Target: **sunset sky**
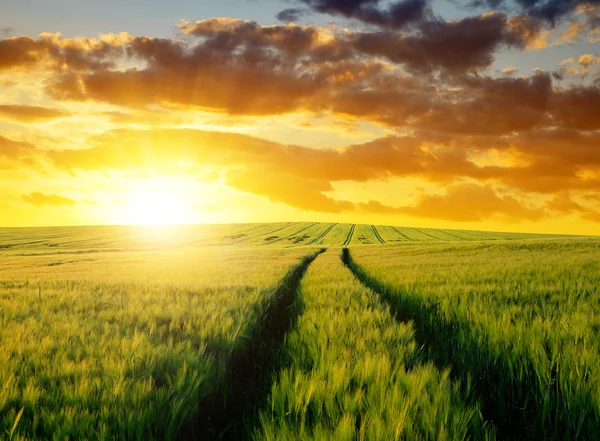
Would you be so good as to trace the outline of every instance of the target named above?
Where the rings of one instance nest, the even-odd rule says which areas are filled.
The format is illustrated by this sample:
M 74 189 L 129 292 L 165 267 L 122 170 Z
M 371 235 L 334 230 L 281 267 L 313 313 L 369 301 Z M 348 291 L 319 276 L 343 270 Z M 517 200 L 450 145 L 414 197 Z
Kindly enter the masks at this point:
M 404 0 L 397 2 L 370 0 L 222 0 L 218 1 L 96 0 L 5 0 L 0 19 L 0 226 L 297 221 L 325 221 L 486 230 L 600 234 L 600 0 Z

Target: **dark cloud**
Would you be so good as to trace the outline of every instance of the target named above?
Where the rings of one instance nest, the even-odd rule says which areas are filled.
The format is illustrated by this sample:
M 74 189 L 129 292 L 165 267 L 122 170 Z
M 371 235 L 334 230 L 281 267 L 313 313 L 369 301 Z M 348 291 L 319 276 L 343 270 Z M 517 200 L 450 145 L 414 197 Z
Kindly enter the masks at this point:
M 0 71 L 13 68 L 25 68 L 42 65 L 52 69 L 63 70 L 96 70 L 114 67 L 117 58 L 123 55 L 123 45 L 130 39 L 126 34 L 118 35 L 108 35 L 101 40 L 87 38 L 67 39 L 61 39 L 60 35 L 42 34 L 39 38 L 35 39 L 25 36 L 0 39 Z
M 517 2 L 529 15 L 543 19 L 549 22 L 553 25 L 556 25 L 557 21 L 563 17 L 573 12 L 579 6 L 600 6 L 600 1 L 596 0 L 523 0 L 517 0 Z
M 578 86 L 558 91 L 553 96 L 552 120 L 554 124 L 562 127 L 583 130 L 600 130 L 600 85 L 593 86 Z
M 47 91 L 56 99 L 77 101 L 92 100 L 106 102 L 132 108 L 139 108 L 159 104 L 184 108 L 199 108 L 237 115 L 274 115 L 299 111 L 331 112 L 356 118 L 364 118 L 395 127 L 405 126 L 408 121 L 416 121 L 425 114 L 435 112 L 445 84 L 435 77 L 436 72 L 443 72 L 446 81 L 489 66 L 493 62 L 493 52 L 501 45 L 524 46 L 528 35 L 502 14 L 489 14 L 457 21 L 425 25 L 416 33 L 408 36 L 388 31 L 376 32 L 351 32 L 329 34 L 317 27 L 292 25 L 260 26 L 253 22 L 229 19 L 216 19 L 180 24 L 182 32 L 199 38 L 189 44 L 180 41 L 145 37 L 130 38 L 119 49 L 121 54 L 143 67 L 120 70 L 110 68 L 111 57 L 99 59 L 103 64 L 81 70 L 73 69 L 58 73 L 47 84 Z M 388 68 L 384 62 L 396 64 L 411 72 L 419 72 L 418 76 Z
M 288 8 L 283 10 L 276 14 L 276 18 L 280 21 L 287 23 L 291 23 L 297 21 L 308 13 L 307 9 L 301 8 Z
M 16 67 L 25 67 L 39 63 L 47 51 L 47 45 L 45 41 L 35 39 L 28 37 L 14 37 L 0 40 L 0 70 Z
M 30 194 L 26 194 L 22 196 L 23 200 L 31 204 L 38 206 L 50 205 L 57 206 L 63 206 L 74 205 L 77 203 L 75 201 L 66 197 L 60 195 L 54 194 L 49 194 L 47 195 L 40 192 L 35 192 Z
M 564 17 L 571 15 L 578 7 L 583 7 L 594 8 L 600 5 L 600 0 L 516 0 L 512 1 L 502 0 L 476 0 L 468 3 L 468 6 L 475 7 L 488 7 L 494 10 L 503 9 L 512 10 L 516 10 L 522 13 L 545 21 L 554 26 Z
M 188 45 L 181 41 L 143 37 L 129 39 L 119 50 L 133 62 L 144 63 L 142 67 L 123 70 L 110 69 L 111 58 L 98 58 L 102 64 L 86 64 L 85 70 L 58 71 L 47 83 L 47 91 L 56 99 L 80 101 L 90 100 L 115 104 L 147 114 L 149 106 L 161 105 L 177 109 L 199 109 L 232 115 L 276 115 L 297 112 L 337 115 L 344 118 L 372 121 L 395 129 L 414 130 L 457 136 L 511 136 L 534 130 L 553 127 L 586 131 L 599 129 L 600 89 L 596 86 L 555 87 L 552 74 L 540 71 L 529 77 L 489 77 L 476 73 L 491 63 L 497 45 L 524 45 L 533 32 L 526 17 L 508 18 L 502 14 L 493 13 L 420 29 L 417 34 L 405 36 L 388 31 L 324 35 L 318 27 L 292 25 L 260 26 L 252 22 L 227 19 L 218 19 L 181 24 L 182 31 L 199 38 Z M 393 67 L 374 57 L 386 59 L 403 68 Z
M 466 78 L 457 84 L 458 88 L 454 95 L 435 103 L 429 112 L 418 120 L 415 125 L 422 129 L 450 133 L 499 135 L 528 130 L 547 122 L 551 99 L 553 94 L 551 76 L 546 73 L 540 73 L 528 78 L 505 78 L 473 77 Z
M 282 51 L 285 55 L 293 57 L 300 55 L 310 55 L 309 51 L 319 44 L 318 40 L 321 30 L 313 26 L 301 26 L 290 24 L 275 26 L 260 26 L 256 22 L 224 18 L 214 18 L 216 19 L 201 20 L 194 23 L 184 22 L 179 25 L 180 30 L 186 34 L 207 38 L 208 40 L 194 49 L 209 49 L 213 52 L 219 52 L 223 53 L 240 49 L 244 49 L 248 52 L 255 51 L 257 55 L 264 56 L 263 49 L 274 49 Z M 154 42 L 160 41 L 153 39 Z
M 509 19 L 506 15 L 499 13 L 491 13 L 452 21 L 430 21 L 419 24 L 419 33 L 407 35 L 389 31 L 369 33 L 355 33 L 351 35 L 352 44 L 359 52 L 371 56 L 383 57 L 392 62 L 405 65 L 408 69 L 423 72 L 430 72 L 439 67 L 454 73 L 486 68 L 492 64 L 496 50 L 502 47 L 510 47 L 523 48 L 538 32 L 533 24 L 528 24 L 523 20 Z
M 320 13 L 324 13 L 341 16 L 352 19 L 356 19 L 368 24 L 379 26 L 392 29 L 400 29 L 410 24 L 421 21 L 427 15 L 427 2 L 424 0 L 406 0 L 391 3 L 387 9 L 381 9 L 379 0 L 300 0 L 313 10 Z

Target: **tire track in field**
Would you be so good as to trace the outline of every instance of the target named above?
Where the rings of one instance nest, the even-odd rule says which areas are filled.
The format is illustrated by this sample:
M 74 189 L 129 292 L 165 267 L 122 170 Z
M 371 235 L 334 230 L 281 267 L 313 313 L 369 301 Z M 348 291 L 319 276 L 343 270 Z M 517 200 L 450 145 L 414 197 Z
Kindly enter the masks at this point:
M 194 434 L 182 434 L 182 439 L 218 440 L 222 441 L 246 439 L 248 425 L 254 423 L 257 414 L 256 409 L 267 401 L 273 379 L 277 372 L 286 367 L 280 356 L 280 352 L 285 336 L 294 325 L 301 312 L 301 304 L 297 299 L 301 281 L 309 266 L 327 248 L 323 248 L 304 257 L 301 262 L 293 266 L 279 283 L 270 299 L 259 313 L 257 323 L 254 329 L 250 330 L 250 335 L 238 337 L 236 341 L 238 348 L 223 358 L 219 358 L 220 351 L 215 351 L 216 355 L 215 363 L 221 366 L 224 372 L 222 379 L 211 394 L 199 403 L 198 412 L 197 429 Z
M 290 223 L 286 223 L 286 225 L 275 227 L 275 229 L 269 230 L 262 233 L 251 235 L 246 234 L 247 232 L 246 233 L 242 233 L 240 234 L 244 234 L 246 235 L 245 236 L 233 242 L 228 243 L 231 244 L 235 244 L 239 243 L 244 242 L 248 239 L 258 238 L 272 234 L 287 228 L 290 226 Z M 274 226 L 270 225 L 271 228 Z M 270 224 L 265 224 L 268 225 Z
M 389 311 L 398 322 L 405 323 L 413 322 L 414 338 L 417 343 L 423 350 L 423 357 L 420 362 L 431 361 L 441 371 L 450 370 L 451 378 L 456 381 L 458 376 L 453 367 L 440 357 L 438 357 L 436 351 L 445 350 L 445 345 L 438 345 L 436 339 L 445 338 L 445 333 L 443 337 L 436 336 L 432 330 L 426 328 L 419 313 L 428 307 L 419 302 L 411 303 L 408 307 L 403 305 L 395 299 L 391 289 L 368 274 L 364 268 L 353 260 L 349 250 L 346 246 L 342 251 L 340 258 L 345 266 L 351 273 L 365 288 L 369 289 L 379 296 L 380 301 L 385 305 L 389 306 Z M 478 396 L 467 396 L 467 404 L 474 405 Z
M 357 224 L 352 224 L 352 226 L 351 226 L 347 237 L 342 246 L 346 246 L 349 245 L 352 239 L 356 225 Z
M 266 224 L 260 224 L 259 224 L 248 227 L 247 225 L 240 231 L 236 231 L 236 227 L 228 228 L 218 234 L 215 232 L 212 233 L 212 235 L 208 236 L 203 239 L 204 242 L 210 241 L 218 239 L 221 239 L 221 241 L 226 237 L 230 237 L 240 235 L 245 235 L 242 237 L 247 237 L 250 232 L 260 229 L 265 227 Z M 236 243 L 238 242 L 230 242 L 230 244 Z M 236 234 L 230 234 L 234 232 Z
M 488 240 L 493 240 L 504 239 L 507 237 L 503 236 L 499 237 L 494 235 L 494 233 L 489 233 L 478 231 L 465 231 L 469 234 L 477 238 L 482 238 Z M 501 234 L 503 233 L 499 233 L 497 234 Z
M 416 241 L 405 234 L 403 233 L 398 229 L 397 228 L 392 226 L 391 228 L 398 234 L 406 239 L 406 240 L 411 241 Z
M 275 243 L 286 239 L 292 237 L 296 236 L 313 227 L 319 224 L 316 222 L 306 226 L 295 232 L 283 237 L 274 240 L 264 244 L 262 245 L 267 245 Z
M 432 341 L 426 340 L 413 312 L 407 308 L 400 308 L 398 303 L 394 302 L 389 290 L 381 283 L 370 277 L 362 267 L 353 260 L 348 248 L 344 246 L 340 258 L 344 266 L 356 280 L 366 289 L 373 292 L 378 298 L 379 302 L 389 308 L 389 312 L 394 319 L 399 323 L 409 324 L 413 330 L 413 338 L 420 350 L 410 359 L 405 362 L 406 373 L 419 366 L 423 366 L 428 363 L 433 363 L 439 372 L 449 371 L 452 375 L 452 366 L 448 364 L 442 363 L 432 355 L 432 351 L 428 346 Z M 460 399 L 465 406 L 476 408 L 478 404 L 476 395 L 474 397 L 470 391 L 465 394 L 460 394 Z M 468 439 L 482 440 L 481 427 L 471 425 L 469 422 L 467 431 Z M 455 385 L 456 378 L 451 376 L 450 379 Z M 482 428 L 487 424 L 484 419 Z M 414 307 L 417 308 L 421 305 L 415 304 Z M 491 425 L 493 434 L 495 427 Z
M 268 236 L 272 234 L 288 228 L 294 223 L 286 223 L 286 224 L 274 230 L 271 230 L 269 231 L 253 237 L 258 238 L 265 236 Z
M 337 225 L 339 224 L 335 223 L 331 225 L 323 232 L 323 233 L 314 239 L 307 243 L 307 245 L 311 245 L 318 241 L 322 239 Z
M 523 377 L 510 382 L 505 389 L 499 388 L 499 380 L 505 378 L 514 378 L 514 360 L 509 352 L 499 352 L 482 341 L 471 320 L 449 319 L 438 309 L 439 304 L 433 304 L 419 295 L 393 288 L 370 275 L 368 271 L 353 260 L 348 248 L 343 248 L 341 258 L 345 265 L 364 286 L 379 294 L 381 301 L 386 303 L 399 321 L 412 321 L 415 329 L 415 339 L 438 369 L 443 370 L 449 369 L 451 378 L 460 381 L 462 386 L 470 384 L 466 390 L 468 403 L 479 401 L 481 405 L 480 410 L 485 420 L 493 424 L 498 439 L 542 441 L 554 439 L 598 439 L 585 434 L 597 433 L 597 420 L 586 413 L 586 406 L 591 409 L 592 397 L 584 396 L 588 404 L 576 409 L 572 415 L 561 413 L 569 404 L 559 393 L 556 378 L 544 384 L 540 382 L 534 366 L 538 360 L 526 356 L 521 360 Z M 548 384 L 552 385 L 552 390 L 556 397 L 554 408 L 548 410 L 531 403 L 532 397 L 548 394 Z M 574 432 L 569 436 L 561 436 L 569 418 L 580 422 L 580 430 L 583 436 L 576 438 Z M 461 355 L 465 348 L 472 348 L 484 361 L 479 366 L 470 359 Z M 554 424 L 548 424 L 548 415 L 560 415 L 561 420 L 552 418 Z M 498 409 L 498 400 L 511 404 Z
M 425 232 L 416 228 L 413 228 L 415 231 L 424 235 L 440 241 L 447 241 L 447 240 L 440 238 Z
M 434 230 L 439 232 L 441 232 L 440 233 L 448 235 L 456 238 L 463 241 L 468 239 L 447 231 L 441 230 L 437 229 L 439 230 Z
M 374 235 L 378 241 L 382 244 L 385 244 L 386 242 L 380 235 L 378 231 L 375 226 L 376 225 L 371 225 Z

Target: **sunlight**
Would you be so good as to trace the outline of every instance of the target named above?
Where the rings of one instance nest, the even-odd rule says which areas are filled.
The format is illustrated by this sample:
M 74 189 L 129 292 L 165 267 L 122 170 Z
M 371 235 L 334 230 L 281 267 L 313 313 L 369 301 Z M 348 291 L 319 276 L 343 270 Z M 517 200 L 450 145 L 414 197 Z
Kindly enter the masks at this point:
M 169 180 L 151 180 L 143 182 L 131 189 L 119 215 L 123 223 L 141 225 L 160 225 L 183 224 L 198 222 L 198 213 L 193 209 L 191 196 L 183 183 Z

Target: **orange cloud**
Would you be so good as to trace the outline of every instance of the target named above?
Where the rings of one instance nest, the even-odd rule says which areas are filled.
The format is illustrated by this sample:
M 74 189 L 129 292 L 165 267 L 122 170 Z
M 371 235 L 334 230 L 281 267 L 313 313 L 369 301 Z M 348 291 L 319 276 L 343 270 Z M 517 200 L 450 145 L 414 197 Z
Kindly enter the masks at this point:
M 512 222 L 520 220 L 539 220 L 544 216 L 544 212 L 540 209 L 526 207 L 513 197 L 509 196 L 499 197 L 490 186 L 482 186 L 470 184 L 462 184 L 449 187 L 444 195 L 424 195 L 419 198 L 416 205 L 399 209 L 400 212 L 414 216 L 428 218 L 441 219 L 453 221 L 480 221 L 491 218 L 500 218 L 505 221 Z
M 41 154 L 33 145 L 23 142 L 16 141 L 0 136 L 0 169 L 15 169 L 23 166 L 36 167 L 39 165 L 39 157 Z
M 600 62 L 600 57 L 597 57 L 591 54 L 582 54 L 578 59 L 578 63 L 583 66 L 587 68 L 589 68 L 592 64 Z
M 354 211 L 354 204 L 348 201 L 341 201 L 328 197 L 324 193 L 333 191 L 331 184 L 326 180 L 291 175 L 274 171 L 266 168 L 261 170 L 253 168 L 244 170 L 236 170 L 227 174 L 227 184 L 235 189 L 268 197 L 272 202 L 282 202 L 301 210 L 331 213 Z
M 0 118 L 8 119 L 25 123 L 31 123 L 40 122 L 62 118 L 71 117 L 72 113 L 57 109 L 52 109 L 43 107 L 24 105 L 0 105 Z
M 179 28 L 191 38 L 178 40 L 122 35 L 105 36 L 98 39 L 63 39 L 58 35 L 44 35 L 37 39 L 22 37 L 0 40 L 6 63 L 52 65 L 55 70 L 47 84 L 46 91 L 57 100 L 105 102 L 139 111 L 160 105 L 168 108 L 195 109 L 233 115 L 276 115 L 298 112 L 335 115 L 347 119 L 360 119 L 403 130 L 423 130 L 467 135 L 495 134 L 505 136 L 545 127 L 590 129 L 597 88 L 590 86 L 557 88 L 550 74 L 539 71 L 531 77 L 514 78 L 508 77 L 494 78 L 475 73 L 491 65 L 496 51 L 502 47 L 522 49 L 540 34 L 541 24 L 532 17 L 489 13 L 453 21 L 421 21 L 411 34 L 388 30 L 372 32 L 330 31 L 314 26 L 281 25 L 261 26 L 253 22 L 223 18 L 180 23 Z M 126 69 L 118 66 L 122 60 L 138 67 Z M 573 117 L 564 117 L 567 109 L 578 108 Z
M 107 117 L 112 125 L 154 127 L 150 130 L 121 129 L 94 136 L 82 143 L 83 149 L 42 151 L 27 143 L 0 137 L 0 168 L 30 167 L 47 172 L 50 167 L 76 174 L 83 170 L 122 170 L 132 175 L 181 173 L 201 175 L 204 167 L 220 170 L 219 179 L 228 186 L 301 209 L 335 213 L 342 212 L 397 213 L 457 220 L 533 218 L 568 209 L 579 214 L 589 213 L 561 198 L 538 209 L 522 205 L 516 197 L 500 196 L 493 190 L 501 187 L 536 199 L 559 195 L 562 191 L 600 193 L 600 151 L 599 86 L 559 81 L 560 75 L 539 71 L 528 77 L 486 75 L 499 48 L 525 49 L 547 29 L 532 16 L 491 13 L 450 21 L 427 17 L 401 33 L 392 27 L 355 31 L 291 25 L 261 26 L 254 22 L 224 18 L 180 23 L 181 40 L 109 34 L 95 39 L 65 39 L 58 35 L 0 39 L 0 69 L 44 69 L 45 91 L 57 100 L 98 102 L 121 106 L 106 113 L 96 109 L 91 115 Z M 347 125 L 375 122 L 396 135 L 342 148 L 317 149 L 276 143 L 244 135 L 165 128 L 187 123 L 181 112 L 196 109 L 215 114 L 215 118 L 289 114 L 332 115 Z M 375 200 L 363 204 L 336 198 L 335 183 L 381 181 L 394 177 L 420 179 L 447 187 L 446 195 L 424 195 L 409 207 L 388 207 Z M 71 115 L 60 110 L 32 106 L 0 105 L 0 116 L 24 123 L 44 121 Z M 586 69 L 598 61 L 588 53 L 575 61 Z M 469 213 L 443 214 L 452 204 L 464 206 Z M 469 208 L 469 197 L 480 206 Z
M 511 75 L 519 70 L 519 68 L 513 67 L 509 67 L 502 69 L 502 73 L 506 75 Z
M 117 35 L 113 34 L 102 35 L 99 39 L 86 38 L 64 39 L 58 34 L 42 34 L 36 39 L 25 36 L 0 39 L 0 71 L 17 68 L 31 68 L 41 66 L 61 70 L 77 70 L 75 71 L 106 69 L 115 67 L 117 58 L 124 55 L 124 46 L 131 38 L 127 33 Z
M 52 151 L 40 151 L 29 145 L 6 140 L 4 155 L 23 168 L 27 160 L 32 167 L 45 170 L 51 164 L 74 175 L 83 170 L 122 170 L 133 176 L 145 176 L 149 173 L 203 175 L 205 167 L 222 171 L 217 177 L 222 183 L 238 190 L 259 195 L 303 210 L 334 213 L 349 212 L 364 212 L 382 214 L 400 214 L 460 221 L 495 218 L 510 221 L 520 217 L 533 220 L 548 215 L 576 209 L 563 199 L 547 204 L 544 209 L 524 206 L 514 197 L 496 195 L 490 183 L 498 183 L 530 198 L 535 194 L 561 194 L 564 189 L 587 192 L 587 197 L 600 197 L 600 175 L 582 172 L 600 169 L 600 154 L 597 149 L 598 136 L 582 135 L 575 131 L 549 133 L 539 132 L 527 137 L 519 136 L 497 143 L 492 136 L 432 136 L 425 132 L 403 137 L 390 136 L 340 149 L 315 149 L 291 145 L 284 145 L 234 133 L 206 132 L 188 129 L 155 129 L 149 130 L 120 129 L 90 138 L 87 149 Z M 363 204 L 336 198 L 333 183 L 384 180 L 392 177 L 414 177 L 445 185 L 447 189 L 446 195 L 423 195 L 413 206 L 403 207 L 386 206 L 375 200 Z M 478 165 L 470 155 L 490 151 L 520 160 L 513 165 Z M 464 207 L 447 214 L 443 213 L 451 207 Z M 466 178 L 474 180 L 480 184 L 463 184 Z M 593 213 L 592 209 L 575 213 Z
M 552 107 L 557 98 L 575 90 L 554 88 L 551 75 L 541 71 L 528 78 L 496 78 L 467 74 L 489 66 L 497 49 L 502 46 L 521 47 L 536 33 L 537 25 L 527 17 L 508 19 L 504 14 L 492 13 L 456 21 L 421 24 L 418 32 L 407 35 L 390 31 L 374 32 L 352 32 L 324 35 L 325 31 L 316 27 L 290 25 L 260 26 L 253 22 L 229 19 L 216 19 L 180 24 L 181 31 L 198 38 L 191 42 L 141 37 L 83 44 L 77 40 L 44 39 L 61 49 L 63 62 L 74 68 L 54 74 L 47 86 L 47 92 L 56 99 L 77 101 L 94 100 L 139 110 L 158 105 L 183 109 L 198 109 L 235 115 L 276 115 L 296 112 L 329 113 L 347 118 L 364 119 L 395 128 L 430 130 L 477 134 L 486 133 L 507 134 L 552 124 L 552 113 L 560 110 L 560 105 Z M 115 67 L 120 56 L 144 67 L 123 70 Z M 440 79 L 431 75 L 439 70 L 445 73 Z M 75 50 L 68 58 L 65 47 Z M 81 51 L 90 44 L 89 54 Z M 476 116 L 479 124 L 470 123 Z

